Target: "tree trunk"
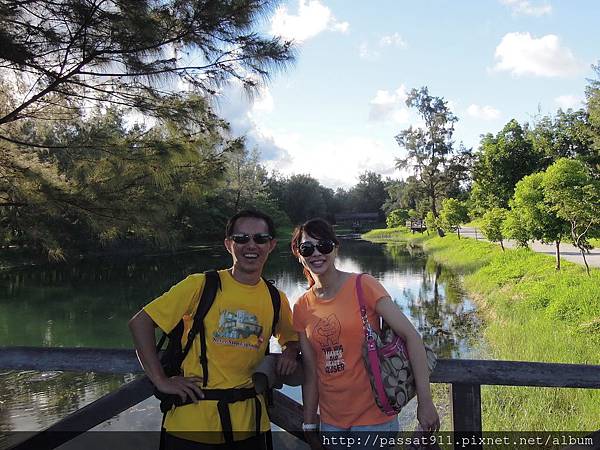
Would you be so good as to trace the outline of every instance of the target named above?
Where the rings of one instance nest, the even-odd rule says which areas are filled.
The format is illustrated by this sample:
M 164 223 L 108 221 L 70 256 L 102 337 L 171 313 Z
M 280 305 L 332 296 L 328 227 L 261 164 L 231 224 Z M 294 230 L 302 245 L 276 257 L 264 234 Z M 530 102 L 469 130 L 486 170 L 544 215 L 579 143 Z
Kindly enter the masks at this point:
M 460 241 L 460 227 L 457 227 L 457 232 L 458 238 Z
M 558 241 L 555 241 L 555 245 L 556 251 L 555 250 L 556 260 L 556 264 L 555 268 L 556 270 L 560 270 L 561 269 L 560 252 L 560 240 L 556 240 Z
M 503 240 L 501 240 L 499 241 L 503 252 L 505 251 L 504 245 L 503 244 Z
M 585 249 L 581 247 L 580 246 L 580 251 L 582 255 L 583 259 L 586 269 L 587 275 L 590 276 L 591 276 L 589 266 L 586 259 L 585 253 Z

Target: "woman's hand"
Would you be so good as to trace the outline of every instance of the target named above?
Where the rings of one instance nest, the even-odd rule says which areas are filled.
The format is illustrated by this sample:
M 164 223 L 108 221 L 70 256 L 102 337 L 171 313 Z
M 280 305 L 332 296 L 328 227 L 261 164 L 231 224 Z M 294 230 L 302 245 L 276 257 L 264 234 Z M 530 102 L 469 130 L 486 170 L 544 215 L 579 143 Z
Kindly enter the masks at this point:
M 419 423 L 424 431 L 429 432 L 435 432 L 439 431 L 440 425 L 440 421 L 438 413 L 433 401 L 430 398 L 423 401 L 418 401 L 417 414 L 417 418 Z

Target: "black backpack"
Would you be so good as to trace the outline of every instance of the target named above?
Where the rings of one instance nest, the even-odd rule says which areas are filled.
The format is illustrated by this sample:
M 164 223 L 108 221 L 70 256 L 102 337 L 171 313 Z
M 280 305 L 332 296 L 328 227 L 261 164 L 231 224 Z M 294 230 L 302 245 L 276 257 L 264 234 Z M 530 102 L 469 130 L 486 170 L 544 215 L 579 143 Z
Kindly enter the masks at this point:
M 182 349 L 181 340 L 183 335 L 184 325 L 182 318 L 169 334 L 164 333 L 156 347 L 157 353 L 161 351 L 164 341 L 169 338 L 167 346 L 160 359 L 165 374 L 169 377 L 183 375 L 181 366 L 191 347 L 196 335 L 200 333 L 200 361 L 203 373 L 203 387 L 206 387 L 208 380 L 208 361 L 206 355 L 206 339 L 204 323 L 204 319 L 211 307 L 217 294 L 217 289 L 221 289 L 221 282 L 217 270 L 205 271 L 205 283 L 187 339 L 186 346 Z M 274 312 L 271 332 L 273 336 L 279 317 L 281 300 L 279 292 L 272 282 L 263 278 L 269 290 Z M 154 394 L 161 402 L 161 411 L 166 399 L 174 400 L 172 395 L 163 393 L 155 389 Z M 268 344 L 265 353 L 270 353 Z

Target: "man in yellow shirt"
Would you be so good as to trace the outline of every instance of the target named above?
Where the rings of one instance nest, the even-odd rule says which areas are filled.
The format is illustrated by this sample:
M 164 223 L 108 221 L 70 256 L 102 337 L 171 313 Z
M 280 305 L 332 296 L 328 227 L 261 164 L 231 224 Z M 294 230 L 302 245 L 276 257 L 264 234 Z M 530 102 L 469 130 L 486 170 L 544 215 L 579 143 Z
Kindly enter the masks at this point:
M 168 334 L 183 318 L 184 329 L 181 347 L 184 347 L 206 278 L 206 274 L 192 274 L 147 305 L 130 320 L 129 324 L 140 361 L 147 375 L 161 393 L 178 395 L 184 405 L 171 408 L 166 414 L 164 425 L 166 432 L 162 443 L 166 449 L 196 449 L 200 450 L 266 448 L 270 438 L 270 424 L 263 396 L 254 394 L 251 374 L 264 357 L 270 339 L 274 312 L 268 285 L 260 276 L 269 255 L 276 245 L 274 224 L 269 216 L 258 211 L 246 210 L 235 214 L 227 223 L 224 243 L 233 260 L 231 268 L 217 271 L 220 285 L 212 305 L 204 319 L 205 361 L 201 364 L 201 339 L 196 336 L 182 365 L 183 376 L 167 377 L 157 356 L 154 330 L 157 326 Z M 289 302 L 284 293 L 279 291 L 281 301 L 275 333 L 284 351 L 276 367 L 281 375 L 288 375 L 296 369 L 298 352 L 297 333 L 293 330 Z

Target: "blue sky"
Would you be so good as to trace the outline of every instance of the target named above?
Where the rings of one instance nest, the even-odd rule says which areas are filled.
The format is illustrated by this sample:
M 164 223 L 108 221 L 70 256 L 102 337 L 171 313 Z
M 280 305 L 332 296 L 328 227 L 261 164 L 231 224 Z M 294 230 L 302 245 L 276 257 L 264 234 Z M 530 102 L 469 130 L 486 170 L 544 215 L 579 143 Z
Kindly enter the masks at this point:
M 554 114 L 558 108 L 581 108 L 587 79 L 595 77 L 591 65 L 600 61 L 600 3 L 596 0 L 423 0 L 417 1 L 389 0 L 360 1 L 340 0 L 287 0 L 264 20 L 263 31 L 297 41 L 297 62 L 286 71 L 275 75 L 272 81 L 251 101 L 235 85 L 225 89 L 216 109 L 232 123 L 234 134 L 247 134 L 249 145 L 258 148 L 267 167 L 284 175 L 308 173 L 330 188 L 349 187 L 357 183 L 359 173 L 370 170 L 399 179 L 404 175 L 394 168 L 394 159 L 403 155 L 393 137 L 402 130 L 419 123 L 416 114 L 403 103 L 409 89 L 427 86 L 432 95 L 444 97 L 458 117 L 455 139 L 469 147 L 477 148 L 481 133 L 497 132 L 511 119 L 532 122 L 538 114 Z

